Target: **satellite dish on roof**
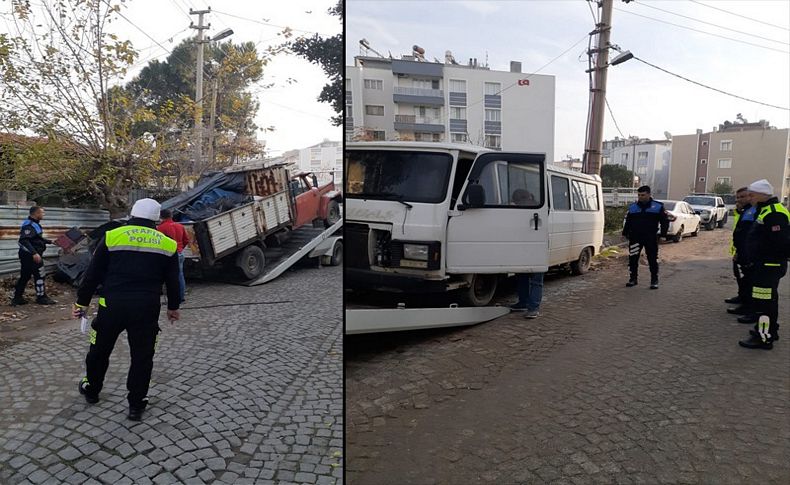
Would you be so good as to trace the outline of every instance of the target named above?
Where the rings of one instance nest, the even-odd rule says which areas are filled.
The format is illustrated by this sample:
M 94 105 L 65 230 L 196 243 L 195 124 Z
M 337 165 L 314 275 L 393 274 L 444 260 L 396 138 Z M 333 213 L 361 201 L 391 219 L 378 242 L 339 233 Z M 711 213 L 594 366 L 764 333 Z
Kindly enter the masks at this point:
M 671 140 L 672 138 L 672 136 L 670 132 L 666 131 L 665 130 L 664 135 L 667 140 Z

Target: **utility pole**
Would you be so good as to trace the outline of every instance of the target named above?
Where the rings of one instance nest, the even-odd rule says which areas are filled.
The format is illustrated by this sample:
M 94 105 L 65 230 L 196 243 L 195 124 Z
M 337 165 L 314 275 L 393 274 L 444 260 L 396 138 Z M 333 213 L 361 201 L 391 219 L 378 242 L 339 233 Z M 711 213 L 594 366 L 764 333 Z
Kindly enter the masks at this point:
M 587 53 L 591 56 L 595 54 L 595 65 L 592 69 L 594 81 L 590 91 L 591 105 L 584 156 L 583 167 L 584 173 L 600 175 L 603 135 L 603 125 L 606 96 L 606 88 L 610 41 L 613 0 L 600 0 L 599 4 L 601 8 L 601 20 L 591 34 L 598 34 L 597 46 Z
M 195 120 L 195 160 L 193 166 L 193 173 L 198 176 L 202 165 L 202 141 L 203 135 L 202 131 L 203 79 L 204 49 L 204 44 L 208 42 L 204 38 L 203 32 L 208 29 L 211 25 L 204 25 L 204 15 L 211 12 L 210 6 L 207 10 L 194 10 L 190 8 L 190 15 L 198 15 L 198 25 L 190 24 L 190 28 L 198 30 L 197 37 L 196 88 L 195 103 L 196 101 Z
M 215 157 L 215 128 L 216 106 L 217 102 L 218 80 L 216 77 L 212 84 L 212 97 L 210 118 L 209 131 L 209 141 L 207 162 L 210 167 L 214 167 Z

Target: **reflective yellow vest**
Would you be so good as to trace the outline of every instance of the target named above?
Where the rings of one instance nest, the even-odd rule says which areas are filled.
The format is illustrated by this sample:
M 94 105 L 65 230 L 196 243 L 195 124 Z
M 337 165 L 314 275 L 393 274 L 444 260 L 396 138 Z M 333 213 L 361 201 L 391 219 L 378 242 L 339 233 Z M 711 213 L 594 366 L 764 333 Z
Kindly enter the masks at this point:
M 110 252 L 119 251 L 130 251 L 159 254 L 166 256 L 173 256 L 177 251 L 177 243 L 172 239 L 155 229 L 142 226 L 126 225 L 107 232 L 105 238 L 106 246 Z

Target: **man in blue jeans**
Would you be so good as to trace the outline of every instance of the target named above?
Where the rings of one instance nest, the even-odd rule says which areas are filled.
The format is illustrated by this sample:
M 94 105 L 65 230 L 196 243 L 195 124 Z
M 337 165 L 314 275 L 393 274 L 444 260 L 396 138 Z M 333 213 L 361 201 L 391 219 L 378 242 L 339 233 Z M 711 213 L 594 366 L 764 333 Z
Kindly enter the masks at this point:
M 513 311 L 526 311 L 525 319 L 533 319 L 540 316 L 539 308 L 542 300 L 544 273 L 525 273 L 517 275 L 517 286 L 518 302 L 509 308 Z

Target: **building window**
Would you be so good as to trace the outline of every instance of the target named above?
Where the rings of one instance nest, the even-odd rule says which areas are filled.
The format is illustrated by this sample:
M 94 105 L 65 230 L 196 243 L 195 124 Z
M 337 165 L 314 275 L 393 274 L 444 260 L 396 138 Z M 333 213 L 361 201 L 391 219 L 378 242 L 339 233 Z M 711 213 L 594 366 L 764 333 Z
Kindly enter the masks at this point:
M 494 83 L 486 82 L 484 85 L 484 94 L 487 95 L 500 95 L 501 91 L 501 84 L 499 83 Z
M 731 186 L 731 177 L 717 177 L 717 183 L 722 184 L 726 184 Z
M 413 87 L 423 89 L 439 89 L 439 79 L 413 79 L 412 84 Z
M 731 151 L 732 149 L 732 140 L 721 140 L 720 143 L 720 151 Z
M 485 121 L 491 121 L 500 122 L 501 120 L 501 110 L 495 109 L 485 109 Z
M 639 152 L 638 153 L 638 160 L 647 160 L 648 158 L 648 152 L 646 151 L 641 151 Z
M 352 82 L 350 78 L 346 78 L 345 81 L 345 89 L 346 91 L 350 91 L 352 86 Z
M 346 118 L 352 118 L 353 116 L 353 112 L 352 105 L 346 105 L 345 108 L 345 114 Z
M 366 115 L 377 116 L 384 116 L 384 106 L 382 105 L 366 105 L 365 108 Z
M 455 80 L 451 79 L 449 82 L 450 91 L 453 92 L 465 93 L 466 91 L 466 81 L 464 80 Z
M 467 141 L 467 135 L 464 133 L 451 133 L 451 141 L 455 143 L 466 143 Z
M 450 107 L 450 118 L 452 119 L 456 119 L 463 120 L 467 119 L 466 114 L 466 108 L 462 107 Z
M 603 156 L 602 159 L 602 165 L 605 165 L 611 163 L 610 157 L 606 156 Z
M 379 90 L 383 90 L 383 82 L 382 80 L 372 79 L 365 79 L 364 82 L 364 88 L 366 89 Z
M 485 147 L 488 148 L 501 149 L 501 136 L 497 135 L 485 135 Z
M 730 169 L 732 166 L 732 159 L 719 159 L 718 162 L 718 168 L 723 169 Z
M 621 162 L 623 163 L 627 163 L 629 158 L 627 153 L 622 153 L 621 156 Z
M 370 130 L 369 132 L 371 137 L 373 141 L 381 141 L 385 140 L 385 131 L 381 130 Z

